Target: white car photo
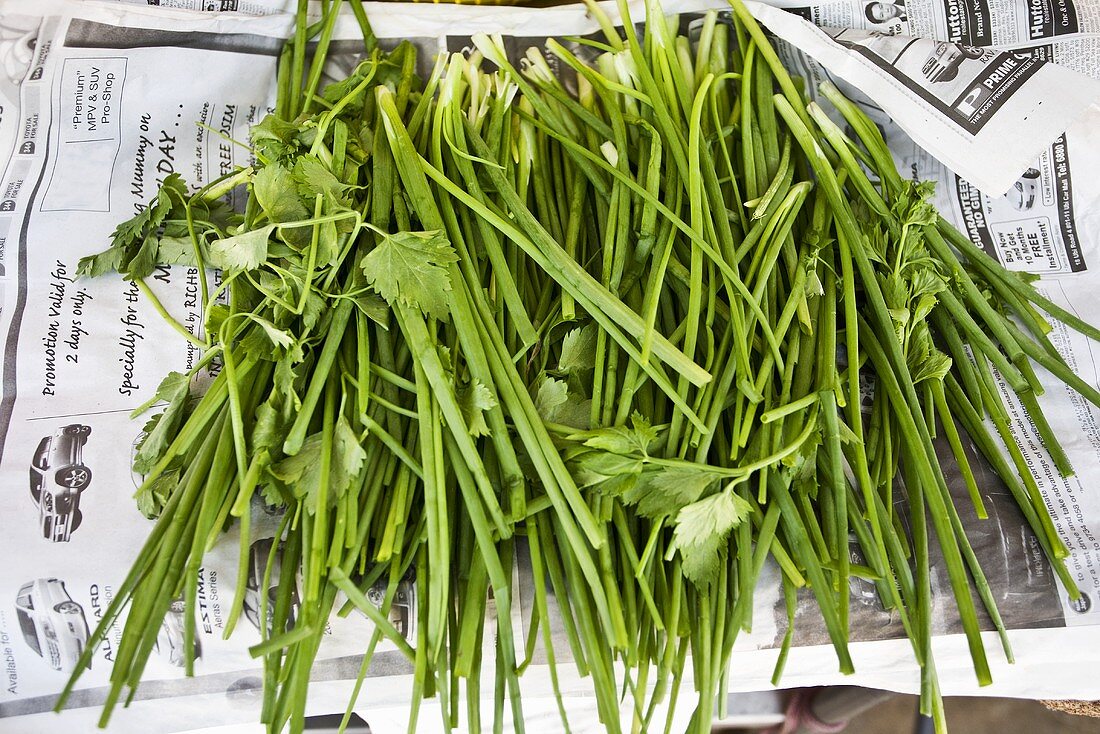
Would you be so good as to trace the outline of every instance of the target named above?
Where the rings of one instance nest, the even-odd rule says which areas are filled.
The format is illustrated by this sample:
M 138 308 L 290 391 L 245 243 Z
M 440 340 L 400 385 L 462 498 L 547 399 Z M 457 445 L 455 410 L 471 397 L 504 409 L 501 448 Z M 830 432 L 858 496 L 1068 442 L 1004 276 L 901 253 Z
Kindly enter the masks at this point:
M 16 600 L 16 611 L 22 634 L 28 646 L 55 670 L 70 673 L 75 669 L 89 637 L 89 630 L 83 609 L 67 592 L 64 582 L 56 578 L 40 578 L 27 583 L 20 588 Z
M 1027 211 L 1033 208 L 1039 193 L 1040 173 L 1036 168 L 1028 168 L 1019 178 L 1005 195 L 1012 207 L 1020 211 Z

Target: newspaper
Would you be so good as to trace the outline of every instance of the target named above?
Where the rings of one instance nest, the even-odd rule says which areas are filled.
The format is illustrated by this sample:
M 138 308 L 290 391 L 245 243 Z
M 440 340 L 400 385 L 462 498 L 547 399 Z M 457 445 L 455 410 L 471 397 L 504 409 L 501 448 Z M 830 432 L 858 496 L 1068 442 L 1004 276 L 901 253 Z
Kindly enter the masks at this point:
M 76 259 L 103 247 L 116 223 L 141 208 L 165 176 L 178 171 L 195 187 L 247 161 L 247 151 L 225 139 L 242 139 L 273 105 L 275 58 L 293 23 L 285 2 L 223 2 L 210 14 L 207 2 L 128 3 L 0 0 L 0 302 L 0 333 L 5 349 L 0 429 L 0 506 L 6 529 L 0 540 L 0 646 L 4 683 L 0 706 L 4 732 L 38 731 L 61 722 L 80 731 L 97 719 L 118 630 L 108 637 L 61 718 L 48 712 L 90 627 L 94 627 L 151 525 L 134 507 L 131 456 L 143 424 L 129 413 L 149 398 L 165 371 L 193 366 L 198 353 L 166 326 L 135 287 L 115 277 L 74 281 Z M 983 36 L 951 34 L 951 8 L 911 1 L 887 32 L 872 27 L 863 2 L 812 6 L 793 13 L 754 3 L 752 10 L 783 42 L 784 61 L 810 84 L 833 78 L 876 119 L 904 172 L 937 181 L 937 203 L 946 216 L 1010 268 L 1040 273 L 1046 294 L 1087 318 L 1096 312 L 1100 182 L 1090 175 L 1100 155 L 1099 49 L 1070 69 L 1036 43 L 1095 43 L 1086 6 L 1066 0 L 1050 18 L 1073 11 L 1076 31 L 1025 37 L 1023 0 L 968 18 L 968 30 L 1003 22 L 992 37 L 1008 45 L 991 49 Z M 964 518 L 1016 645 L 1017 665 L 1006 666 L 990 644 L 997 695 L 1100 698 L 1094 667 L 1100 659 L 1100 501 L 1084 490 L 1100 476 L 1100 439 L 1096 409 L 1052 382 L 1043 402 L 1080 475 L 1058 479 L 1022 410 L 1015 408 L 1015 427 L 1058 528 L 1073 552 L 1070 564 L 1087 600 L 1073 605 L 1056 581 L 1010 498 L 989 470 L 980 477 L 991 519 Z M 201 569 L 196 677 L 183 677 L 177 613 L 170 614 L 133 706 L 114 715 L 115 731 L 174 731 L 256 721 L 261 673 L 246 648 L 260 639 L 257 596 L 266 593 L 253 572 L 244 580 L 246 613 L 228 641 L 221 638 L 237 580 L 239 538 L 231 531 Z M 367 7 L 380 39 L 412 38 L 427 61 L 438 52 L 462 50 L 476 31 L 500 31 L 517 52 L 550 36 L 595 34 L 598 26 L 577 6 L 535 9 L 376 4 Z M 784 686 L 848 682 L 915 692 L 919 681 L 911 650 L 895 624 L 857 582 L 852 590 L 855 676 L 839 676 L 833 652 L 816 630 L 812 603 L 802 607 Z M 320 652 L 309 704 L 313 713 L 339 712 L 346 704 L 371 624 L 355 612 L 332 620 Z M 753 632 L 741 639 L 733 662 L 732 689 L 766 689 L 785 622 L 775 580 L 765 577 L 756 598 Z M 357 708 L 375 732 L 406 730 L 411 669 L 398 651 L 383 647 L 376 655 Z M 978 693 L 950 603 L 936 608 L 937 662 L 944 693 Z M 173 316 L 196 329 L 203 317 L 193 268 L 160 268 L 149 284 Z M 545 657 L 536 659 L 523 678 L 525 716 L 540 732 L 559 729 Z M 574 731 L 601 731 L 588 682 L 577 677 L 567 659 L 558 665 Z M 1096 383 L 1098 372 L 1086 340 L 1061 330 L 1055 341 L 1083 376 Z M 529 566 L 516 565 L 517 600 L 511 622 L 524 631 L 531 603 Z M 353 64 L 357 26 L 350 16 L 337 24 L 335 50 L 348 52 L 333 74 Z M 245 546 L 259 558 L 275 530 L 275 518 L 257 521 Z M 686 20 L 722 0 L 683 0 L 664 4 Z M 393 614 L 398 627 L 416 619 L 412 584 Z M 81 487 L 77 501 L 63 507 L 52 500 L 58 481 Z M 420 729 L 439 726 L 430 701 L 420 713 Z

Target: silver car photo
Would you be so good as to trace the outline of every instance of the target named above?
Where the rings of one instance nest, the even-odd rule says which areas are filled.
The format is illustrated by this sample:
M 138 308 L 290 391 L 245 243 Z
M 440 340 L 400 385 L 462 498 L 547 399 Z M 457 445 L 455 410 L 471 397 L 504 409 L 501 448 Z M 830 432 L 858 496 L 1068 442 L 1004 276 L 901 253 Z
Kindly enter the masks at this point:
M 29 475 L 31 497 L 39 511 L 39 525 L 44 538 L 53 542 L 69 542 L 72 532 L 78 528 L 82 520 L 82 514 L 79 508 L 81 494 L 91 484 L 92 472 L 84 462 L 83 450 L 91 431 L 90 425 L 70 424 L 58 429 L 51 435 L 41 439 L 31 459 Z
M 1034 168 L 1030 168 L 1017 179 L 1013 186 L 1005 195 L 1012 207 L 1020 211 L 1027 211 L 1033 208 L 1037 199 L 1040 188 L 1040 172 Z
M 31 649 L 45 660 L 55 670 L 72 673 L 89 638 L 89 631 L 83 608 L 71 598 L 66 589 L 64 582 L 56 578 L 40 578 L 24 584 L 20 589 L 16 598 L 16 611 L 23 638 Z
M 939 42 L 922 65 L 922 73 L 932 83 L 953 81 L 957 76 L 959 68 L 966 59 L 980 59 L 983 53 L 981 48 L 945 42 Z

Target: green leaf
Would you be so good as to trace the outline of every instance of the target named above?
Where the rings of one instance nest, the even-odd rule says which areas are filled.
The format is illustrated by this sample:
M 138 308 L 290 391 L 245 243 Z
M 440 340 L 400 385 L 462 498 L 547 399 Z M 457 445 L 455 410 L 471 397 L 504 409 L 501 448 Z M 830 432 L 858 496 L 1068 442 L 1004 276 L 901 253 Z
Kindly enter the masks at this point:
M 449 313 L 449 294 L 451 285 L 446 266 L 457 261 L 457 255 L 447 239 L 440 231 L 430 232 L 401 232 L 385 236 L 375 249 L 364 256 L 360 264 L 368 282 L 392 305 L 396 302 L 419 309 L 427 316 L 445 321 Z
M 584 438 L 584 445 L 594 448 L 621 454 L 639 453 L 646 455 L 650 446 L 657 438 L 657 430 L 651 427 L 649 421 L 638 413 L 634 413 L 632 417 L 633 428 L 621 426 L 602 428 L 569 437 L 576 439 Z
M 159 238 L 156 259 L 159 264 L 175 264 L 188 265 L 193 267 L 197 265 L 194 248 L 190 237 L 181 237 L 163 236 Z
M 178 190 L 183 187 L 182 180 L 178 174 L 173 174 L 168 177 L 151 202 L 140 212 L 132 218 L 118 225 L 112 235 L 113 247 L 123 247 L 136 242 L 142 241 L 144 237 L 161 224 L 171 210 L 172 203 L 169 191 Z
M 864 240 L 867 246 L 865 252 L 868 258 L 882 264 L 887 264 L 887 242 L 885 234 L 880 227 L 876 226 L 864 228 L 866 236 Z
M 377 293 L 360 293 L 354 297 L 354 302 L 357 308 L 368 318 L 383 328 L 388 330 L 389 324 L 390 309 L 386 302 Z
M 293 406 L 295 410 L 301 405 L 296 389 L 298 377 L 297 371 L 298 357 L 294 352 L 289 351 L 278 359 L 277 358 L 273 378 L 273 390 L 282 397 L 289 399 L 289 404 Z
M 307 155 L 298 158 L 293 169 L 293 177 L 297 185 L 298 191 L 301 196 L 311 201 L 319 194 L 333 202 L 343 202 L 347 191 L 349 187 L 338 179 L 325 165 L 314 156 Z
M 926 293 L 919 296 L 912 310 L 912 318 L 916 321 L 923 321 L 931 313 L 939 300 L 933 295 Z
M 275 225 L 268 225 L 258 229 L 246 231 L 227 238 L 216 240 L 210 246 L 207 264 L 226 271 L 251 270 L 256 268 L 266 261 L 268 253 L 268 242 Z
M 149 233 L 141 244 L 131 255 L 128 259 L 124 257 L 119 272 L 130 279 L 142 279 L 152 274 L 157 263 L 158 242 L 155 234 Z
M 642 460 L 634 457 L 599 451 L 589 451 L 574 458 L 569 464 L 571 472 L 579 487 L 587 487 L 597 485 L 609 479 L 626 475 L 632 475 L 636 478 L 640 475 L 644 467 Z
M 270 507 L 284 507 L 287 503 L 287 499 L 280 488 L 276 483 L 268 482 L 264 482 L 259 487 L 260 494 L 266 505 Z
M 582 430 L 588 429 L 591 421 L 591 401 L 571 390 L 565 381 L 555 379 L 543 373 L 538 380 L 538 388 L 534 396 L 536 410 L 545 422 L 563 425 Z
M 260 140 L 271 139 L 287 142 L 293 140 L 299 128 L 295 123 L 286 121 L 273 114 L 267 114 L 260 122 L 250 128 L 249 135 L 251 141 L 256 142 Z
M 148 473 L 158 462 L 171 442 L 182 419 L 189 393 L 189 379 L 186 375 L 173 371 L 168 374 L 157 388 L 156 397 L 168 403 L 165 410 L 147 422 L 144 428 L 145 433 L 134 459 L 134 470 L 142 474 Z
M 78 276 L 95 277 L 108 273 L 118 271 L 124 253 L 122 249 L 116 248 L 111 248 L 100 253 L 84 257 L 79 260 L 76 272 Z
M 340 415 L 334 426 L 333 447 L 333 458 L 330 482 L 330 502 L 334 504 L 349 488 L 362 470 L 367 454 L 350 424 L 344 416 Z
M 718 573 L 722 552 L 727 546 L 726 540 L 730 530 L 738 526 L 751 512 L 750 504 L 730 490 L 719 492 L 682 508 L 676 516 L 672 545 L 681 554 L 683 574 L 695 584 L 702 585 L 715 579 Z
M 134 496 L 139 511 L 148 519 L 157 519 L 160 515 L 171 496 L 173 490 L 178 486 L 180 474 L 178 470 L 164 472 L 148 485 L 143 485 Z
M 281 223 L 306 219 L 310 215 L 299 197 L 297 185 L 290 172 L 282 165 L 274 163 L 260 169 L 253 178 L 253 186 L 258 202 L 273 222 Z
M 294 345 L 294 338 L 288 333 L 280 329 L 268 320 L 250 313 L 248 318 L 262 328 L 261 329 L 271 343 L 278 348 L 289 349 Z
M 305 501 L 307 510 L 314 515 L 316 511 L 317 494 L 320 486 L 320 462 L 322 443 L 322 434 L 318 432 L 306 437 L 297 454 L 285 458 L 270 467 L 271 474 L 286 485 L 294 497 Z
M 302 322 L 306 330 L 312 330 L 324 314 L 328 308 L 328 304 L 325 298 L 311 288 L 307 295 L 302 315 Z
M 469 434 L 476 437 L 490 435 L 490 429 L 485 420 L 484 412 L 497 406 L 497 402 L 489 388 L 476 379 L 459 387 L 456 391 L 456 396 L 468 429 Z
M 535 409 L 545 421 L 554 422 L 552 417 L 558 408 L 567 402 L 569 395 L 568 385 L 563 381 L 555 379 L 543 374 L 538 384 L 538 388 L 534 397 Z
M 683 507 L 698 500 L 708 488 L 714 484 L 720 477 L 713 473 L 702 469 L 693 469 L 688 466 L 680 467 L 651 467 L 642 473 L 637 484 L 623 496 L 623 502 L 636 506 L 639 514 L 653 519 L 675 515 Z
M 927 380 L 942 380 L 950 370 L 952 365 L 952 359 L 938 350 L 935 350 L 921 361 L 916 370 L 913 371 L 912 378 L 914 384 Z
M 270 468 L 270 473 L 277 479 L 285 484 L 293 496 L 303 501 L 308 512 L 316 514 L 318 507 L 321 479 L 322 434 L 318 432 L 307 437 L 298 453 L 283 459 Z M 361 471 L 366 458 L 366 453 L 346 418 L 341 415 L 334 425 L 327 495 L 327 504 L 331 507 L 341 498 Z
M 568 332 L 563 339 L 561 357 L 559 361 L 559 371 L 570 373 L 593 369 L 596 363 L 596 355 L 597 329 L 595 324 L 589 324 L 581 328 Z
M 275 394 L 256 408 L 254 422 L 251 435 L 251 446 L 254 453 L 267 449 L 271 450 L 282 445 L 286 432 L 286 424 L 280 411 L 276 406 L 276 402 L 281 402 L 281 396 Z

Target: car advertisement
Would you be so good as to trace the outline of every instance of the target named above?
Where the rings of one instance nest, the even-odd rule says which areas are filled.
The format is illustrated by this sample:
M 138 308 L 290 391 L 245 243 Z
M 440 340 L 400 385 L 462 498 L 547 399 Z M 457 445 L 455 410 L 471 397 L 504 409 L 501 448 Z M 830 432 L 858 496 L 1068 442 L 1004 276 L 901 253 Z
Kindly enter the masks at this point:
M 906 85 L 922 99 L 969 134 L 976 135 L 1013 95 L 1014 90 L 1020 87 L 1038 71 L 1045 59 L 1026 50 L 1008 52 L 951 42 L 895 35 L 877 31 L 843 29 L 826 31 L 840 44 L 860 54 Z

